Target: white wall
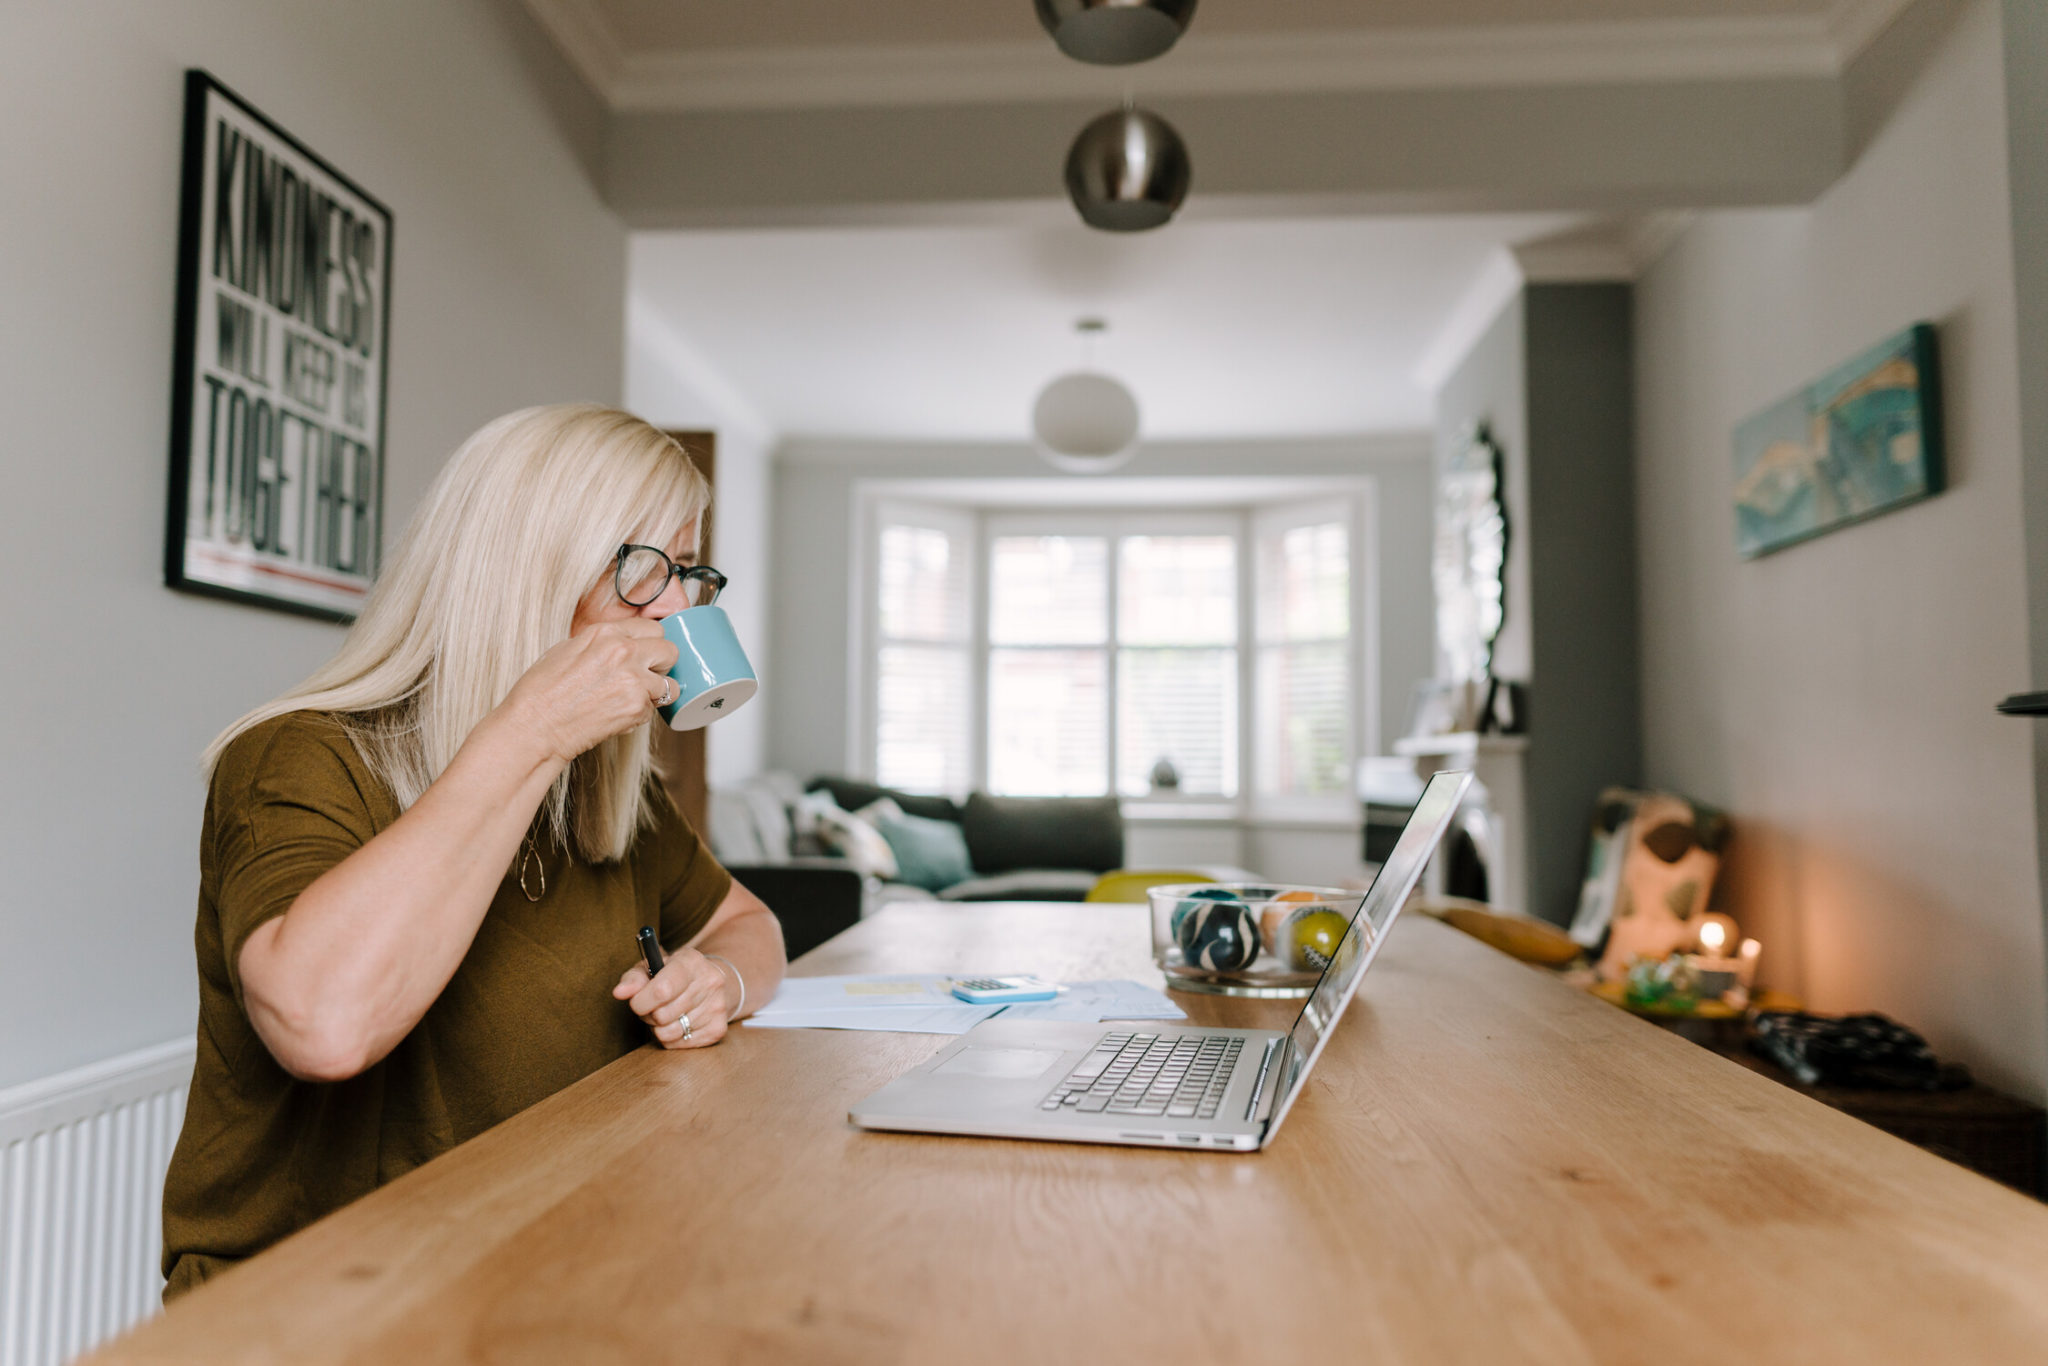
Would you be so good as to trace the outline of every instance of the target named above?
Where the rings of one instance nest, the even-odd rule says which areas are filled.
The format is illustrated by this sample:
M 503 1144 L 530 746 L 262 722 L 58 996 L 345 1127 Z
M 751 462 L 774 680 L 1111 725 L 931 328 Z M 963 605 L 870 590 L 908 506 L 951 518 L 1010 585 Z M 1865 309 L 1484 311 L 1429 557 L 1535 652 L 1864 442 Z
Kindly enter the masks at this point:
M 849 670 L 854 593 L 856 486 L 865 480 L 1058 479 L 1071 483 L 1021 444 L 883 443 L 808 439 L 788 441 L 777 454 L 773 478 L 773 553 L 780 569 L 770 612 L 778 677 L 765 685 L 775 717 L 768 761 L 801 776 L 846 770 L 850 749 Z M 1378 535 L 1377 596 L 1379 627 L 1378 725 L 1383 746 L 1402 733 L 1414 683 L 1434 670 L 1434 608 L 1429 576 L 1432 481 L 1428 436 L 1419 432 L 1316 439 L 1163 443 L 1145 446 L 1116 479 L 1271 477 L 1372 478 Z
M 282 614 L 173 593 L 161 586 L 184 67 L 203 66 L 384 201 L 395 214 L 388 454 L 388 546 L 448 450 L 488 417 L 537 401 L 619 398 L 624 232 L 598 199 L 556 114 L 582 99 L 518 11 L 487 0 L 355 0 L 346 6 L 302 0 L 33 0 L 8 6 L 0 60 L 0 392 L 11 495 L 0 508 L 0 633 L 8 642 L 0 705 L 6 780 L 0 807 L 0 860 L 9 872 L 0 930 L 0 1087 L 191 1031 L 197 1007 L 192 954 L 203 745 L 235 715 L 302 677 L 337 646 L 341 629 Z
M 1736 822 L 1727 908 L 1765 943 L 1765 975 L 1823 1010 L 1879 1009 L 1923 1030 L 1942 1054 L 1968 1063 L 1988 1082 L 2039 1099 L 2048 1088 L 2048 1030 L 2028 723 L 1995 715 L 1993 704 L 2028 680 L 2012 266 L 1999 23 L 1995 5 L 1971 4 L 1893 118 L 1849 174 L 1808 209 L 1706 213 L 1638 286 L 1640 540 L 1647 779 L 1729 808 Z M 1930 501 L 1745 564 L 1733 552 L 1730 433 L 1734 424 L 1886 334 L 1925 318 L 1940 325 L 1951 489 Z

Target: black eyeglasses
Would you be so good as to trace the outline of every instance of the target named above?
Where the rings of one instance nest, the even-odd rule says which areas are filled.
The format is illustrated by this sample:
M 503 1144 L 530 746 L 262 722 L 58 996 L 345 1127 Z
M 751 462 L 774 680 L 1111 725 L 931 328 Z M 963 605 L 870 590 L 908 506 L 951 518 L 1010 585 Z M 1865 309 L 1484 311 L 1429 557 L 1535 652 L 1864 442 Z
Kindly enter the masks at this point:
M 618 549 L 615 573 L 615 589 L 620 599 L 632 606 L 643 607 L 654 602 L 665 592 L 672 577 L 681 579 L 686 605 L 693 607 L 711 605 L 728 582 L 725 575 L 710 566 L 679 566 L 661 549 L 645 545 L 625 544 Z

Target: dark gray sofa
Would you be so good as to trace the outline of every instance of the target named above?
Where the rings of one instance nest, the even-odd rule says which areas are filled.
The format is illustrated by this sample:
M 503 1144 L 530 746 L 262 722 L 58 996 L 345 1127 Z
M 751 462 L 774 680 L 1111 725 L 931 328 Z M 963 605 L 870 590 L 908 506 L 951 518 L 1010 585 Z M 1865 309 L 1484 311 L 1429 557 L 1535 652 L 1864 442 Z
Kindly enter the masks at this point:
M 898 900 L 1083 900 L 1100 873 L 1123 866 L 1124 826 L 1116 799 L 996 798 L 977 793 L 961 804 L 948 798 L 904 793 L 832 775 L 814 779 L 809 791 L 829 794 L 838 806 L 853 811 L 887 795 L 906 813 L 960 824 L 975 876 L 936 891 L 865 877 L 849 860 L 822 852 L 814 837 L 802 835 L 793 814 L 808 793 L 791 774 L 768 771 L 736 788 L 712 790 L 706 836 L 720 862 L 778 915 L 791 958 L 808 951 L 888 902 Z
M 1114 798 L 994 797 L 976 791 L 962 804 L 945 797 L 910 794 L 835 775 L 820 775 L 805 790 L 828 793 L 841 808 L 852 812 L 888 796 L 907 814 L 960 824 L 975 876 L 936 891 L 938 899 L 956 901 L 1027 900 L 1081 901 L 1100 875 L 1124 865 L 1124 825 L 1118 800 Z

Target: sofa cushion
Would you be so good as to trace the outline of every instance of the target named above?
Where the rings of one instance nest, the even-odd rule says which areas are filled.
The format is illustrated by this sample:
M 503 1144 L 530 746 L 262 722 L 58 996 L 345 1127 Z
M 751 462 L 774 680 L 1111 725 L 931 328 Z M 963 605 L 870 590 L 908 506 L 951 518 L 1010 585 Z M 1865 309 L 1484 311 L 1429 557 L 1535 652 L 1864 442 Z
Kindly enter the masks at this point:
M 1098 878 L 1096 873 L 1069 869 L 1046 869 L 1026 868 L 986 877 L 977 877 L 949 886 L 938 893 L 939 900 L 965 902 L 988 901 L 1083 901 Z
M 941 796 L 910 794 L 864 782 L 831 775 L 821 775 L 813 778 L 808 787 L 809 792 L 827 791 L 839 806 L 848 811 L 856 811 L 883 797 L 892 798 L 905 813 L 922 817 L 960 822 L 961 807 L 951 799 Z
M 977 792 L 969 796 L 963 811 L 962 824 L 972 865 L 979 874 L 988 875 L 1028 868 L 1079 869 L 1101 872 L 1123 866 L 1124 825 L 1118 798 L 993 797 Z
M 712 789 L 708 795 L 707 837 L 713 852 L 721 863 L 752 865 L 783 862 L 795 855 L 790 806 L 803 795 L 793 775 L 768 770 L 733 786 Z M 821 844 L 803 852 L 823 853 Z
M 903 811 L 893 799 L 881 798 L 855 813 L 876 826 L 897 858 L 897 880 L 936 892 L 974 876 L 962 828 L 955 822 L 916 816 Z
M 722 865 L 757 864 L 771 861 L 763 845 L 753 809 L 744 795 L 736 790 L 714 789 L 708 793 L 706 834 L 713 855 Z
M 802 805 L 813 818 L 819 835 L 828 848 L 844 857 L 863 875 L 892 879 L 898 875 L 895 856 L 879 830 L 859 817 L 838 807 L 824 793 L 807 795 Z
M 793 855 L 792 830 L 788 809 L 780 797 L 766 787 L 750 783 L 741 787 L 738 795 L 744 800 L 751 814 L 763 854 L 762 862 L 783 862 Z

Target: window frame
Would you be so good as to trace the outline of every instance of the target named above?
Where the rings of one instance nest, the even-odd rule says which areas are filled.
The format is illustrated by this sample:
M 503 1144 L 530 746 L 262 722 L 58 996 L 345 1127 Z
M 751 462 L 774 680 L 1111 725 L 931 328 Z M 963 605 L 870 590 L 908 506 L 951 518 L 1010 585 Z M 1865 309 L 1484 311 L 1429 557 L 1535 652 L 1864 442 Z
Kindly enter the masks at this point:
M 1331 498 L 1273 501 L 1247 510 L 1247 528 L 1250 568 L 1248 591 L 1257 594 L 1256 559 L 1263 539 L 1295 527 L 1344 522 L 1347 535 L 1349 660 L 1347 770 L 1351 776 L 1344 791 L 1321 795 L 1260 793 L 1256 770 L 1247 770 L 1246 809 L 1258 818 L 1277 823 L 1356 822 L 1355 776 L 1360 757 L 1379 754 L 1377 654 L 1377 533 L 1372 485 L 1366 484 L 1349 494 L 1343 515 L 1331 516 Z M 1246 616 L 1250 657 L 1245 664 L 1248 689 L 1256 689 L 1258 659 L 1257 600 L 1254 596 Z
M 986 697 L 986 601 L 981 581 L 985 555 L 977 510 L 941 502 L 891 497 L 873 497 L 862 501 L 852 601 L 854 618 L 847 636 L 852 656 L 848 676 L 857 692 L 849 701 L 848 716 L 857 719 L 847 735 L 848 773 L 877 774 L 880 727 L 878 700 L 881 653 L 886 644 L 881 627 L 881 537 L 885 526 L 902 525 L 940 530 L 965 549 L 968 631 L 959 645 L 966 653 L 968 684 L 967 742 L 969 754 L 966 772 L 968 789 L 980 787 L 985 769 L 985 726 L 981 719 Z
M 980 581 L 982 586 L 976 621 L 982 638 L 979 651 L 981 689 L 975 704 L 980 765 L 975 769 L 975 786 L 987 791 L 987 738 L 989 726 L 988 658 L 993 645 L 988 636 L 991 607 L 994 542 L 1005 536 L 1103 536 L 1110 544 L 1107 558 L 1105 636 L 1100 647 L 1052 646 L 1005 646 L 1001 648 L 1100 649 L 1105 652 L 1105 750 L 1107 757 L 1107 794 L 1126 800 L 1240 803 L 1245 794 L 1248 707 L 1245 653 L 1250 627 L 1247 594 L 1247 510 L 1242 507 L 1216 508 L 1138 508 L 1109 511 L 1050 508 L 984 509 L 981 516 Z M 1231 794 L 1126 795 L 1118 791 L 1117 776 L 1121 738 L 1117 714 L 1120 691 L 1120 542 L 1125 536 L 1216 535 L 1228 535 L 1236 546 L 1236 631 L 1227 648 L 1234 649 L 1236 667 L 1235 768 L 1238 790 Z
M 1109 559 L 1106 708 L 1107 794 L 1152 808 L 1175 804 L 1234 811 L 1246 823 L 1312 827 L 1356 825 L 1355 792 L 1303 797 L 1258 793 L 1254 725 L 1257 653 L 1256 560 L 1260 525 L 1290 509 L 1317 509 L 1307 521 L 1328 521 L 1332 506 L 1342 504 L 1349 534 L 1351 651 L 1349 764 L 1379 752 L 1379 545 L 1375 480 L 1364 476 L 1328 480 L 1328 491 L 1289 497 L 1259 497 L 1186 507 L 1155 504 L 1106 509 L 947 497 L 932 480 L 904 481 L 901 493 L 885 482 L 857 481 L 854 560 L 848 595 L 851 612 L 847 752 L 848 772 L 874 774 L 879 720 L 875 700 L 879 666 L 879 544 L 884 524 L 941 525 L 966 539 L 970 570 L 968 790 L 988 790 L 990 561 L 997 535 L 1122 535 L 1210 533 L 1226 529 L 1237 544 L 1237 790 L 1234 796 L 1163 794 L 1129 797 L 1117 792 L 1117 568 L 1114 544 Z

